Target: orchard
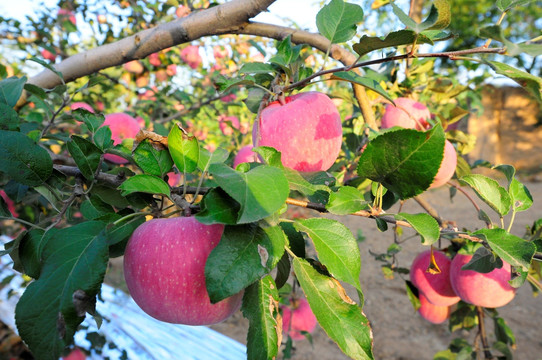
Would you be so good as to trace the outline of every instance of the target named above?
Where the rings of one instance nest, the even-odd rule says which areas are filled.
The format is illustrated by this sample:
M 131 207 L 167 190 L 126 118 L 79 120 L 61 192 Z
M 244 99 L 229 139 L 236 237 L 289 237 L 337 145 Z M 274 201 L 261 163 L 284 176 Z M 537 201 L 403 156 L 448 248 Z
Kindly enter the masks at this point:
M 539 3 L 527 0 L 467 1 L 463 0 L 359 1 L 330 0 L 318 5 L 316 32 L 254 20 L 276 2 L 272 0 L 168 1 L 113 0 L 63 0 L 49 7 L 43 5 L 24 21 L 0 16 L 0 232 L 11 238 L 2 251 L 2 265 L 14 269 L 23 279 L 15 312 L 16 330 L 36 359 L 78 359 L 90 354 L 100 357 L 100 348 L 75 346 L 74 337 L 86 316 L 105 322 L 95 308 L 111 259 L 123 258 L 126 289 L 144 313 L 166 323 L 205 326 L 222 322 L 238 313 L 248 320 L 246 359 L 297 358 L 296 344 L 309 341 L 321 329 L 348 359 L 375 359 L 379 343 L 372 338 L 379 326 L 365 310 L 362 254 L 371 253 L 374 262 L 384 262 L 380 276 L 400 281 L 403 289 L 394 296 L 409 300 L 413 321 L 420 317 L 442 332 L 449 329 L 456 338 L 433 355 L 418 347 L 418 359 L 512 359 L 520 327 L 510 327 L 498 309 L 514 304 L 520 287 L 530 287 L 534 297 L 542 288 L 542 217 L 519 236 L 511 229 L 536 202 L 513 166 L 469 158 L 471 135 L 466 134 L 465 119 L 478 110 L 484 82 L 505 78 L 524 88 L 534 101 L 542 102 L 542 79 L 535 59 L 542 53 Z M 479 221 L 473 227 L 455 221 L 425 199 L 434 191 L 449 191 L 450 207 L 466 201 Z M 386 253 L 373 253 L 344 223 L 348 220 L 379 231 L 379 243 L 386 243 Z M 412 262 L 400 262 L 404 242 L 415 243 L 419 254 Z M 423 211 L 405 210 L 414 201 Z

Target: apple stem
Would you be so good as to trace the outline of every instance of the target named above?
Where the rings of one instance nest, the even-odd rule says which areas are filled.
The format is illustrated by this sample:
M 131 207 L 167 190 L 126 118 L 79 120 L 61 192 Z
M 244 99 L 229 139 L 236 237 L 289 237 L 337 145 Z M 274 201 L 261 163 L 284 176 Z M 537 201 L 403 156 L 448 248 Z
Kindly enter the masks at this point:
M 286 103 L 284 94 L 281 93 L 278 97 L 278 100 L 281 105 L 284 106 Z

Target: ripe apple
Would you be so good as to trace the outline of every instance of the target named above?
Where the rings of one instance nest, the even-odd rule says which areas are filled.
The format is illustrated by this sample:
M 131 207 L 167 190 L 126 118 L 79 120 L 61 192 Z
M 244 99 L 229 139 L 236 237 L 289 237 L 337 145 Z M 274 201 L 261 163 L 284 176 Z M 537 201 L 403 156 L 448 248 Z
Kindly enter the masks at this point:
M 135 74 L 140 74 L 144 72 L 144 67 L 142 63 L 139 61 L 137 60 L 133 60 L 123 64 L 123 68 L 128 72 Z
M 418 311 L 421 316 L 426 320 L 434 324 L 440 324 L 447 320 L 450 316 L 450 306 L 443 306 L 435 305 L 428 301 L 428 300 L 421 292 L 419 295 L 420 305 L 421 305 Z
M 69 10 L 61 8 L 60 10 L 59 8 L 57 15 L 59 20 L 62 21 L 68 20 L 74 25 L 76 25 L 76 20 L 75 16 L 73 12 Z
M 49 51 L 45 49 L 44 49 L 40 51 L 43 58 L 52 62 L 55 62 L 56 58 L 56 55 Z
M 215 58 L 215 59 L 224 58 L 228 56 L 229 56 L 229 54 L 228 49 L 221 45 L 215 45 L 213 48 L 213 54 Z
M 385 111 L 382 117 L 381 127 L 385 129 L 395 126 L 420 130 L 425 130 L 431 125 L 426 121 L 431 118 L 431 114 L 428 108 L 424 105 L 412 99 L 402 97 L 394 100 L 396 106 L 389 104 L 385 107 Z
M 233 164 L 233 168 L 234 168 L 238 167 L 236 166 L 242 163 L 259 162 L 259 160 L 258 155 L 254 152 L 252 151 L 253 145 L 248 145 L 243 147 L 242 147 L 234 158 Z
M 177 17 L 182 18 L 180 17 L 185 17 L 189 15 L 191 11 L 190 8 L 186 6 L 181 5 L 176 9 L 175 13 Z
M 63 360 L 83 360 L 87 359 L 87 357 L 85 353 L 80 349 L 78 348 L 74 348 L 69 354 L 64 357 L 63 356 Z
M 72 111 L 80 108 L 84 109 L 92 113 L 95 113 L 94 109 L 88 104 L 84 102 L 75 102 L 70 105 L 70 108 Z
M 149 55 L 149 63 L 154 66 L 157 67 L 159 67 L 162 63 L 159 56 L 159 53 L 153 53 Z
M 429 188 L 436 188 L 441 186 L 447 183 L 453 176 L 455 172 L 457 164 L 457 154 L 455 149 L 451 142 L 445 139 L 445 145 L 444 150 L 443 159 L 440 166 L 438 171 L 432 183 Z
M 138 121 L 128 114 L 122 113 L 113 113 L 105 116 L 105 120 L 102 126 L 109 126 L 111 130 L 113 143 L 116 145 L 121 143 L 124 138 L 135 138 L 140 129 Z M 129 161 L 117 155 L 109 154 L 105 154 L 104 158 L 109 161 L 118 164 L 124 164 Z
M 173 64 L 171 64 L 166 67 L 166 72 L 168 76 L 173 76 L 177 74 L 177 65 Z
M 237 97 L 235 96 L 237 95 L 232 93 L 227 95 L 226 95 L 220 98 L 220 100 L 226 103 L 228 103 L 234 101 Z
M 453 289 L 462 300 L 473 305 L 491 308 L 501 307 L 509 303 L 515 297 L 516 289 L 511 286 L 508 282 L 511 278 L 511 265 L 503 261 L 503 266 L 488 273 L 481 273 L 471 270 L 462 270 L 461 268 L 471 260 L 472 255 L 457 254 L 451 263 L 450 272 L 450 279 Z
M 433 251 L 435 261 L 441 272 L 437 274 L 433 274 L 428 271 L 430 265 L 431 255 L 430 250 L 426 250 L 419 254 L 414 260 L 411 265 L 410 272 L 410 279 L 416 288 L 425 296 L 428 301 L 437 306 L 449 306 L 459 302 L 460 298 L 455 293 L 450 282 L 450 268 L 451 260 L 443 253 L 439 251 Z
M 171 187 L 175 187 L 180 185 L 181 179 L 181 175 L 180 173 L 176 173 L 172 171 L 167 173 L 168 179 L 168 183 Z
M 126 282 L 131 295 L 144 312 L 161 321 L 189 325 L 207 325 L 221 322 L 233 314 L 240 307 L 243 291 L 215 304 L 211 304 L 206 287 L 204 270 L 206 261 L 211 251 L 220 241 L 224 228 L 223 224 L 205 225 L 200 223 L 193 217 L 178 217 L 176 218 L 154 219 L 146 222 L 137 228 L 132 235 L 127 245 L 124 257 L 124 273 Z
M 306 299 L 300 298 L 301 299 L 292 300 L 289 306 L 281 305 L 282 314 L 283 332 L 284 334 L 288 334 L 293 340 L 302 340 L 306 338 L 300 331 L 305 331 L 309 333 L 313 332 L 317 324 L 317 320 L 310 307 Z
M 181 50 L 180 56 L 182 60 L 186 63 L 193 69 L 194 69 L 198 68 L 202 61 L 202 59 L 199 53 L 199 47 L 194 45 L 189 45 Z
M 284 105 L 277 101 L 272 103 L 261 112 L 260 118 L 255 121 L 252 135 L 254 146 L 269 146 L 273 147 L 282 153 L 282 161 L 285 166 L 300 171 L 306 172 L 326 170 L 333 165 L 339 154 L 342 142 L 342 130 L 341 119 L 336 107 L 327 95 L 317 92 L 306 92 L 286 97 Z
M 230 116 L 220 115 L 218 118 L 219 123 L 219 127 L 221 131 L 225 136 L 229 136 L 233 134 L 234 132 L 234 128 L 236 129 L 240 129 L 240 124 L 239 119 L 235 116 Z

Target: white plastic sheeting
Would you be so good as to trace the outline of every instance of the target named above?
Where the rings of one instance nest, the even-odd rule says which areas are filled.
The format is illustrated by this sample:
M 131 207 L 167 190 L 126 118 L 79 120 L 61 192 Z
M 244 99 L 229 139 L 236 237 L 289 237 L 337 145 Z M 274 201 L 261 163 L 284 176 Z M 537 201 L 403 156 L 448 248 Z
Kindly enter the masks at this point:
M 104 319 L 99 331 L 94 319 L 89 315 L 82 324 L 88 328 L 87 332 L 80 330 L 75 337 L 75 344 L 86 349 L 91 347 L 86 337 L 86 333 L 95 331 L 104 336 L 107 341 L 115 344 L 117 348 L 111 348 L 105 344 L 101 356 L 93 352 L 91 359 L 102 359 L 106 356 L 112 359 L 119 359 L 124 349 L 129 359 L 142 360 L 239 360 L 246 359 L 246 347 L 238 342 L 204 326 L 189 326 L 170 324 L 158 321 L 144 313 L 128 295 L 103 283 L 101 294 L 103 301 L 97 300 L 96 309 Z M 0 290 L 0 319 L 15 330 L 14 312 L 16 304 L 22 292 L 20 285 L 22 281 L 21 276 L 8 265 L 0 268 L 0 280 L 12 275 L 16 274 L 9 284 Z M 11 290 L 12 295 L 8 300 L 8 294 Z

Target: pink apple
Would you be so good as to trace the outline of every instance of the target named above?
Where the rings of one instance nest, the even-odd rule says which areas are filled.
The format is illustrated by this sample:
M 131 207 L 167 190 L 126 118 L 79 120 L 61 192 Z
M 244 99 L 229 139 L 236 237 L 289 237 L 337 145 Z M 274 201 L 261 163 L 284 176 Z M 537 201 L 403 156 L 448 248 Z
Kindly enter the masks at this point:
M 83 360 L 87 359 L 87 357 L 85 353 L 80 349 L 78 348 L 76 348 L 72 350 L 67 356 L 63 357 L 63 360 Z
M 155 77 L 156 81 L 161 82 L 162 82 L 166 81 L 169 77 L 169 76 L 166 71 L 167 70 L 161 69 L 155 72 Z
M 137 87 L 141 88 L 146 87 L 149 83 L 149 77 L 148 73 L 147 73 L 137 76 L 135 82 Z
M 227 95 L 226 95 L 220 98 L 221 101 L 228 103 L 234 101 L 236 99 L 236 95 L 232 93 Z
M 258 53 L 253 56 L 251 56 L 249 60 L 253 62 L 261 62 L 261 63 L 265 62 L 265 58 L 262 53 Z
M 124 64 L 123 63 L 123 68 L 128 72 L 136 74 L 140 74 L 143 73 L 144 69 L 144 67 L 140 61 L 136 60 L 133 60 Z
M 194 45 L 189 45 L 181 50 L 180 56 L 182 60 L 186 63 L 193 69 L 195 69 L 199 67 L 202 61 L 202 59 L 199 53 L 199 47 Z
M 419 314 L 426 320 L 434 324 L 440 324 L 446 321 L 450 316 L 450 306 L 443 306 L 435 305 L 428 301 L 428 300 L 421 292 L 419 295 L 420 304 L 420 308 L 418 310 Z
M 241 148 L 235 157 L 233 163 L 233 168 L 234 168 L 238 167 L 236 166 L 242 163 L 259 162 L 259 160 L 258 155 L 254 152 L 252 150 L 253 146 L 252 145 L 248 145 Z
M 189 7 L 181 5 L 176 9 L 176 16 L 180 18 L 185 17 L 189 15 L 191 11 Z
M 173 76 L 177 74 L 177 65 L 173 64 L 171 64 L 166 67 L 166 72 L 168 76 Z
M 273 147 L 282 153 L 282 161 L 284 165 L 293 169 L 306 172 L 326 170 L 333 165 L 339 154 L 342 142 L 342 130 L 341 119 L 336 107 L 327 95 L 317 92 L 306 92 L 286 97 L 285 104 L 281 105 L 278 101 L 272 103 L 261 112 L 260 118 L 255 121 L 252 135 L 254 146 L 268 146 Z
M 243 291 L 215 304 L 211 304 L 205 283 L 204 266 L 210 253 L 220 241 L 224 228 L 223 224 L 205 225 L 200 223 L 193 217 L 178 217 L 176 218 L 154 219 L 139 226 L 132 235 L 127 245 L 124 257 L 124 271 L 126 283 L 133 299 L 147 314 L 161 321 L 190 325 L 207 325 L 221 322 L 233 314 L 240 306 Z
M 213 54 L 215 58 L 215 59 L 224 58 L 230 55 L 228 51 L 224 46 L 220 45 L 215 45 L 213 48 Z
M 72 111 L 80 108 L 84 109 L 92 113 L 95 113 L 94 109 L 88 104 L 84 102 L 75 102 L 70 105 L 70 108 Z
M 170 172 L 168 174 L 167 172 L 168 180 L 168 184 L 172 187 L 176 187 L 180 185 L 181 179 L 181 175 L 180 173 Z
M 456 151 L 454 147 L 450 141 L 446 140 L 445 143 L 443 159 L 441 163 L 440 167 L 430 187 L 431 188 L 436 188 L 441 186 L 447 183 L 453 176 L 455 172 L 457 164 L 457 155 Z
M 220 115 L 218 118 L 219 123 L 219 127 L 222 132 L 225 136 L 229 136 L 233 134 L 234 132 L 234 128 L 239 129 L 240 128 L 240 124 L 239 119 L 235 116 L 230 116 Z
M 300 331 L 304 331 L 312 334 L 316 326 L 317 320 L 310 307 L 306 299 L 302 298 L 291 301 L 290 307 L 282 305 L 281 304 L 283 328 L 283 334 L 287 334 L 294 340 L 302 340 L 306 338 Z
M 59 9 L 57 15 L 59 20 L 62 21 L 68 20 L 74 25 L 76 25 L 76 20 L 75 16 L 73 12 L 69 10 L 60 8 L 62 9 Z
M 102 126 L 109 126 L 111 130 L 114 145 L 120 144 L 124 138 L 135 138 L 140 129 L 138 121 L 128 114 L 122 113 L 113 113 L 105 116 L 105 120 Z M 110 154 L 105 154 L 104 158 L 109 161 L 118 164 L 123 164 L 128 163 L 128 160 L 116 155 Z
M 449 306 L 459 302 L 460 298 L 455 293 L 450 282 L 450 268 L 451 260 L 442 252 L 434 250 L 433 253 L 435 261 L 441 272 L 437 274 L 433 274 L 428 271 L 430 264 L 430 250 L 426 250 L 418 255 L 411 264 L 410 273 L 410 279 L 416 288 L 426 297 L 428 301 L 435 305 L 442 306 Z
M 4 190 L 0 190 L 0 195 L 3 199 L 5 202 L 7 206 L 9 211 L 14 218 L 18 218 L 20 216 L 19 215 L 16 210 L 14 201 L 10 199 L 7 195 Z
M 150 54 L 148 59 L 150 64 L 156 67 L 160 66 L 162 63 L 159 56 L 159 53 L 153 53 L 151 54 Z
M 470 270 L 462 270 L 461 268 L 471 260 L 472 255 L 457 254 L 452 261 L 450 269 L 450 278 L 452 287 L 462 300 L 473 305 L 491 308 L 501 307 L 509 303 L 515 297 L 516 289 L 511 286 L 508 282 L 511 278 L 511 265 L 503 261 L 503 266 L 488 273 L 481 273 Z
M 398 98 L 394 101 L 396 106 L 389 104 L 385 107 L 385 111 L 382 118 L 381 126 L 383 129 L 395 126 L 420 130 L 426 130 L 430 125 L 427 120 L 431 118 L 431 114 L 426 106 L 414 100 L 407 98 Z
M 99 112 L 103 112 L 105 110 L 105 106 L 103 102 L 99 101 L 98 100 L 95 104 L 96 108 Z
M 40 51 L 43 58 L 52 62 L 55 62 L 57 56 L 48 50 L 44 49 Z

